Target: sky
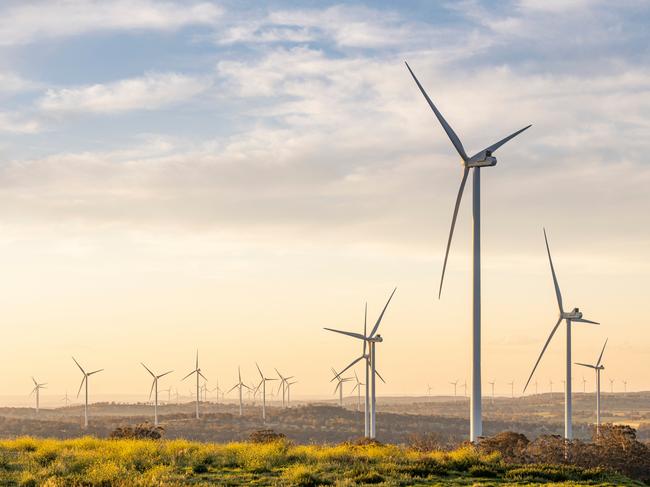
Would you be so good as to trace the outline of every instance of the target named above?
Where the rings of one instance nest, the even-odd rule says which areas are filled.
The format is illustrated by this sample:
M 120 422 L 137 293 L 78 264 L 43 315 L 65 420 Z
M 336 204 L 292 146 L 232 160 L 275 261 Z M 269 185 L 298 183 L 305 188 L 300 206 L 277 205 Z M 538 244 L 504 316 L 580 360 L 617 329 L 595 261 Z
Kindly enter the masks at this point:
M 403 65 L 406 59 L 471 154 L 531 122 L 533 127 L 497 151 L 498 165 L 482 171 L 483 351 L 484 392 L 495 379 L 497 394 L 509 394 L 512 379 L 519 393 L 558 315 L 542 232 L 546 227 L 566 308 L 578 307 L 601 326 L 574 324 L 573 353 L 575 361 L 594 362 L 606 337 L 605 380 L 614 379 L 617 391 L 650 389 L 649 277 L 650 143 L 650 6 L 647 1 L 551 0 L 396 2 L 101 0 L 5 1 L 0 7 L 0 300 L 2 393 L 29 400 L 31 376 L 47 384 L 51 398 L 75 393 L 81 377 L 70 356 L 90 369 L 105 368 L 91 383 L 91 397 L 148 396 L 150 380 L 140 361 L 157 371 L 175 370 L 165 383 L 185 394 L 192 385 L 179 380 L 191 370 L 198 347 L 204 373 L 212 385 L 233 386 L 239 364 L 245 381 L 256 381 L 255 361 L 270 374 L 274 367 L 298 380 L 291 395 L 332 397 L 330 367 L 341 368 L 361 353 L 360 342 L 323 331 L 324 326 L 362 331 L 364 303 L 373 322 L 394 286 L 398 289 L 379 330 L 385 341 L 378 346 L 378 368 L 387 381 L 377 394 L 425 394 L 429 383 L 436 394 L 451 394 L 450 380 L 470 380 L 471 320 L 471 212 L 469 192 L 464 196 L 440 301 L 437 292 L 453 206 L 462 170 L 456 153 Z M 561 331 L 553 340 L 535 375 L 541 392 L 563 379 L 564 337 Z M 591 371 L 574 369 L 575 389 L 595 387 Z

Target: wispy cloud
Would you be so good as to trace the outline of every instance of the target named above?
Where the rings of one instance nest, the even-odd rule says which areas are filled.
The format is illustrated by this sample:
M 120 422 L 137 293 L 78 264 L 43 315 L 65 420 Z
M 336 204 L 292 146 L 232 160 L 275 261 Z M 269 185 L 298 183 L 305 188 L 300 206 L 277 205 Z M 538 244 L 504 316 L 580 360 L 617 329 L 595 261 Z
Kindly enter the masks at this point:
M 0 12 L 0 45 L 26 44 L 34 41 L 111 30 L 171 30 L 190 25 L 213 24 L 222 14 L 222 9 L 211 2 L 188 2 L 141 0 L 32 0 L 4 2 Z
M 39 108 L 48 112 L 85 113 L 116 113 L 134 110 L 152 110 L 187 100 L 207 89 L 210 84 L 209 80 L 173 73 L 153 73 L 141 77 L 123 80 L 106 84 L 97 84 L 75 88 L 49 89 L 38 103 Z

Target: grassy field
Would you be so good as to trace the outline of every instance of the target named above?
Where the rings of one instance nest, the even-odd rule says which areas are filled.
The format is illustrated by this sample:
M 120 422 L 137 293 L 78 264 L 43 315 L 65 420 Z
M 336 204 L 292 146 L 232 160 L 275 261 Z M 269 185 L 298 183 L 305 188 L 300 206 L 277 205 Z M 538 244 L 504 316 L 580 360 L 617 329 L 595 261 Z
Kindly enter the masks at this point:
M 246 443 L 213 444 L 174 440 L 111 440 L 88 437 L 70 440 L 23 438 L 0 441 L 0 485 L 51 486 L 86 485 L 90 486 L 217 485 L 259 485 L 300 486 L 323 485 L 343 486 L 360 485 L 469 485 L 479 486 L 500 485 L 643 485 L 600 469 L 581 469 L 565 466 L 533 465 L 517 466 L 504 464 L 497 455 L 480 455 L 471 448 L 464 448 L 449 452 L 421 452 L 397 446 L 369 445 L 303 446 L 282 441 L 264 444 Z

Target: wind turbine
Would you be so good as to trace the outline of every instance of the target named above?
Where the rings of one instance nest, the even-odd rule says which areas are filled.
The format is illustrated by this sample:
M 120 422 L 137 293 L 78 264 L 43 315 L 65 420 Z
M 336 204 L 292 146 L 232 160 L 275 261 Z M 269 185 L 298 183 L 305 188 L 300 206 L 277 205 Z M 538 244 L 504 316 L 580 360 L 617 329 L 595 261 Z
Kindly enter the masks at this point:
M 165 391 L 168 395 L 168 400 L 167 404 L 171 403 L 171 387 L 169 387 L 169 388 L 161 390 L 160 392 L 165 393 Z
M 587 382 L 584 376 L 582 377 L 583 387 L 583 393 L 586 393 L 586 382 Z
M 298 381 L 288 381 L 286 385 L 287 389 L 287 407 L 289 408 L 291 407 L 290 402 L 290 394 L 291 386 L 298 383 Z
M 196 356 L 195 369 L 186 375 L 182 380 L 184 380 L 191 376 L 191 375 L 196 374 L 196 419 L 199 419 L 199 411 L 200 393 L 199 378 L 201 377 L 207 381 L 207 378 L 203 375 L 199 366 L 199 360 L 198 351 L 197 349 Z
M 615 380 L 613 379 L 609 379 L 610 385 L 610 393 L 612 393 L 613 395 L 614 389 L 613 391 L 613 387 Z
M 326 330 L 346 335 L 363 341 L 363 351 L 362 355 L 353 361 L 338 374 L 341 374 L 346 371 L 360 361 L 365 359 L 366 367 L 365 422 L 365 437 L 373 439 L 376 437 L 376 375 L 384 382 L 385 381 L 376 369 L 376 354 L 375 347 L 376 343 L 382 342 L 383 338 L 377 332 L 387 308 L 395 293 L 397 288 L 394 288 L 369 335 L 367 332 L 367 303 L 366 303 L 364 319 L 364 331 L 363 335 L 358 333 L 343 331 L 329 328 L 325 328 Z
M 65 402 L 65 407 L 67 408 L 69 406 L 70 400 L 66 389 L 65 395 L 61 400 Z
M 35 393 L 36 405 L 36 413 L 38 413 L 40 409 L 40 389 L 45 388 L 46 388 L 47 383 L 39 383 L 34 379 L 36 378 L 32 377 L 32 380 L 35 386 L 30 393 L 30 396 Z
M 339 406 L 343 408 L 343 383 L 352 380 L 351 378 L 343 378 L 340 374 L 336 372 L 334 368 L 331 368 L 331 370 L 334 375 L 334 379 L 338 380 L 334 392 L 335 395 L 339 391 Z
M 86 372 L 76 360 L 73 356 L 72 358 L 73 360 L 81 371 L 83 376 L 77 396 L 78 397 L 85 383 L 85 396 L 84 419 L 84 428 L 88 428 L 88 382 L 91 375 L 95 374 L 104 370 L 105 369 L 100 369 L 90 372 Z
M 601 362 L 605 348 L 607 343 L 607 338 L 600 353 L 598 360 L 595 365 L 580 363 L 576 362 L 576 364 L 585 367 L 590 368 L 595 370 L 596 374 L 596 434 L 599 435 L 600 431 L 600 372 L 605 369 Z
M 585 319 L 578 307 L 569 312 L 565 312 L 563 305 L 562 296 L 554 268 L 547 237 L 545 229 L 544 230 L 544 237 L 554 286 L 559 309 L 559 317 L 548 338 L 535 364 L 524 389 L 525 391 L 543 355 L 556 331 L 563 320 L 566 322 L 566 364 L 565 393 L 565 439 L 570 440 L 573 438 L 572 429 L 572 397 L 571 348 L 571 333 L 572 323 L 577 322 L 595 324 L 599 323 Z
M 473 303 L 472 384 L 470 426 L 470 441 L 475 441 L 482 435 L 481 390 L 481 267 L 480 240 L 480 168 L 495 166 L 498 160 L 492 154 L 504 144 L 531 126 L 531 124 L 517 131 L 470 157 L 466 153 L 460 139 L 438 110 L 423 88 L 408 64 L 406 63 L 407 68 L 462 160 L 463 174 L 455 204 L 442 272 L 439 290 L 439 299 L 441 294 L 445 271 L 456 220 L 464 189 L 471 168 L 473 171 Z
M 449 383 L 454 386 L 454 398 L 456 398 L 457 394 L 457 386 L 458 380 L 454 381 Z
M 263 422 L 266 423 L 266 382 L 269 381 L 278 380 L 274 378 L 266 378 L 262 372 L 258 364 L 256 363 L 257 368 L 261 378 L 261 380 L 256 389 L 262 388 L 262 414 Z
M 238 367 L 238 383 L 237 383 L 226 393 L 229 393 L 234 390 L 234 389 L 239 388 L 239 413 L 240 417 L 243 416 L 243 402 L 242 389 L 245 388 L 250 390 L 249 386 L 243 383 L 241 376 L 241 371 L 239 365 Z
M 627 392 L 627 380 L 623 380 L 622 383 L 623 381 L 624 389 L 624 394 L 628 393 Z
M 427 395 L 430 396 L 431 396 L 431 393 L 433 389 L 428 383 L 427 386 Z
M 141 364 L 153 378 L 153 379 L 149 396 L 149 400 L 151 400 L 152 393 L 155 391 L 154 400 L 154 425 L 158 427 L 158 380 L 166 375 L 170 374 L 172 372 L 171 370 L 159 375 L 154 374 L 145 364 L 141 362 Z
M 553 381 L 551 380 L 549 380 L 550 392 L 552 395 L 553 391 Z
M 464 383 L 462 385 L 464 389 L 464 397 L 467 397 L 467 384 L 465 380 Z
M 280 378 L 280 383 L 278 389 L 278 394 L 279 394 L 281 388 L 282 390 L 282 407 L 285 408 L 286 385 L 287 385 L 288 380 L 293 378 L 293 376 L 285 377 L 281 375 L 277 368 L 275 368 L 275 370 L 277 374 Z
M 514 398 L 514 381 L 512 381 L 508 383 L 511 387 L 511 398 Z
M 489 383 L 491 387 L 491 399 L 492 405 L 494 402 L 494 391 L 495 381 L 494 381 L 489 382 Z
M 351 392 L 354 392 L 356 388 L 358 397 L 357 406 L 357 412 L 361 411 L 360 410 L 361 404 L 361 388 L 364 384 L 360 381 L 356 372 L 357 371 L 354 371 L 354 375 L 356 383 Z M 429 385 L 429 396 L 430 394 L 431 388 Z
M 535 393 L 537 396 L 538 390 L 538 382 L 536 379 L 535 384 Z

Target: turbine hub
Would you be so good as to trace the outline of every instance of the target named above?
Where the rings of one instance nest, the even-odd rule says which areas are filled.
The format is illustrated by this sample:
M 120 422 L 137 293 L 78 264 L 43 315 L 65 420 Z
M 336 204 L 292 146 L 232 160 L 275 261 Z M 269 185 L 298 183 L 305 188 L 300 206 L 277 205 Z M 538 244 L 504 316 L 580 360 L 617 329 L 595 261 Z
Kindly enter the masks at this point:
M 383 341 L 383 338 L 379 334 L 373 337 L 368 339 L 368 341 L 378 343 Z

